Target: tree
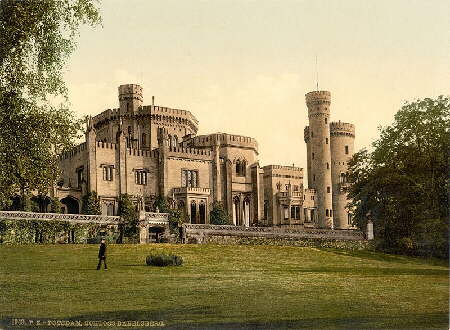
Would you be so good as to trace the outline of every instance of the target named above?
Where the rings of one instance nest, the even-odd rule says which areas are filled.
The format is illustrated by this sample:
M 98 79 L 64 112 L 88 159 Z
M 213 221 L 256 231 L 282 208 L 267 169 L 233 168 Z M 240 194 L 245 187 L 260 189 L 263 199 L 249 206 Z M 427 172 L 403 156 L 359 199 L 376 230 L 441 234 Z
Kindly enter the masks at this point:
M 210 223 L 216 225 L 227 225 L 231 224 L 230 218 L 229 217 L 226 211 L 221 202 L 215 201 L 212 205 L 212 207 L 210 213 Z
M 136 238 L 138 234 L 138 227 L 139 217 L 131 198 L 130 194 L 121 194 L 119 197 L 119 208 L 118 215 L 122 218 L 124 222 L 123 227 L 123 235 L 132 238 Z
M 349 206 L 353 213 L 354 220 L 359 228 L 364 229 L 367 221 L 366 214 L 370 212 L 373 216 L 375 235 L 379 248 L 389 251 L 416 254 L 442 256 L 448 256 L 448 180 L 448 151 L 450 147 L 450 101 L 448 97 L 441 96 L 435 99 L 428 98 L 405 104 L 396 115 L 393 125 L 380 129 L 380 138 L 373 144 L 374 148 L 373 152 L 363 150 L 355 154 L 349 164 L 348 179 L 350 184 L 348 192 L 352 201 Z
M 67 89 L 63 80 L 63 67 L 76 44 L 75 40 L 80 26 L 84 24 L 95 25 L 101 21 L 93 0 L 30 0 L 26 1 L 2 0 L 0 6 L 0 122 L 0 134 L 0 180 L 0 205 L 5 208 L 14 194 L 19 193 L 21 197 L 21 210 L 26 207 L 28 198 L 33 191 L 45 194 L 58 178 L 58 155 L 64 150 L 73 146 L 73 141 L 79 134 L 81 123 L 67 107 Z
M 82 214 L 93 215 L 100 215 L 101 213 L 100 200 L 97 195 L 96 191 L 91 191 L 82 197 Z

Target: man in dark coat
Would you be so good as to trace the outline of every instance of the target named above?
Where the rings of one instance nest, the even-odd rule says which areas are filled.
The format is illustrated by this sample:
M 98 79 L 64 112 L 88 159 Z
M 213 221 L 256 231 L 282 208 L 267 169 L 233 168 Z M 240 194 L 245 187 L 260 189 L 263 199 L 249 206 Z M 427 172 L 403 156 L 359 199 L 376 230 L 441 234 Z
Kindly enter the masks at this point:
M 101 240 L 101 245 L 100 243 L 98 258 L 99 258 L 99 262 L 97 268 L 98 271 L 101 267 L 101 263 L 103 259 L 104 265 L 104 269 L 107 270 L 106 259 L 106 247 L 105 240 L 103 237 Z

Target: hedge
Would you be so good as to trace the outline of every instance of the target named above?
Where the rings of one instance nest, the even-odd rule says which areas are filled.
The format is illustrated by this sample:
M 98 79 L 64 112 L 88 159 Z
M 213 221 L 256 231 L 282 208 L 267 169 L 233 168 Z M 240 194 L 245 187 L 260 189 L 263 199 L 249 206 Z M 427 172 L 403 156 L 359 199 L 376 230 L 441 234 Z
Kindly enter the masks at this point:
M 105 237 L 106 240 L 111 243 L 116 242 L 119 236 L 118 230 L 116 226 L 112 225 L 92 223 L 71 223 L 63 221 L 31 220 L 26 219 L 18 220 L 12 220 L 0 219 L 0 243 L 7 244 L 31 244 L 36 243 L 40 244 L 57 243 L 98 243 L 101 237 Z

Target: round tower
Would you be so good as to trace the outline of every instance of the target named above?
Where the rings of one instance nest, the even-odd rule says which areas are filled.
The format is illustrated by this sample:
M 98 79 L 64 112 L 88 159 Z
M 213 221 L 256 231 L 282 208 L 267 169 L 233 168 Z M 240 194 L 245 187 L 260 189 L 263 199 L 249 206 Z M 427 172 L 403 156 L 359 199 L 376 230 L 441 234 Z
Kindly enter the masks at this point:
M 136 84 L 125 84 L 118 87 L 119 96 L 120 110 L 121 113 L 133 112 L 137 111 L 142 104 L 143 100 L 142 87 Z
M 353 124 L 340 122 L 330 122 L 330 140 L 332 163 L 332 169 L 331 173 L 332 177 L 332 183 L 334 219 L 334 227 L 340 229 L 348 229 L 351 225 L 346 207 L 348 200 L 345 188 L 347 185 L 347 179 L 346 175 L 348 167 L 348 163 L 354 152 L 354 148 L 355 128 Z
M 309 126 L 309 143 L 306 144 L 309 146 L 311 169 L 311 176 L 312 183 L 311 187 L 316 190 L 317 202 L 317 214 L 320 228 L 333 228 L 332 193 L 331 168 L 330 137 L 329 121 L 330 113 L 331 95 L 329 91 L 314 91 L 306 94 L 306 103 L 308 108 Z

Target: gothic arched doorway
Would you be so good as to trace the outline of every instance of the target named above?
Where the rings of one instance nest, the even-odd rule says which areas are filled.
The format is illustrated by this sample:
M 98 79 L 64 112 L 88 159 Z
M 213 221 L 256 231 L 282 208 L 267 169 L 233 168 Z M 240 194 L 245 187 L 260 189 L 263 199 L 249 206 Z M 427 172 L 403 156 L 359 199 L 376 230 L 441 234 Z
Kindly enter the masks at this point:
M 69 196 L 62 199 L 61 198 L 61 202 L 63 205 L 63 213 L 70 214 L 79 214 L 79 203 L 77 199 L 71 196 Z

